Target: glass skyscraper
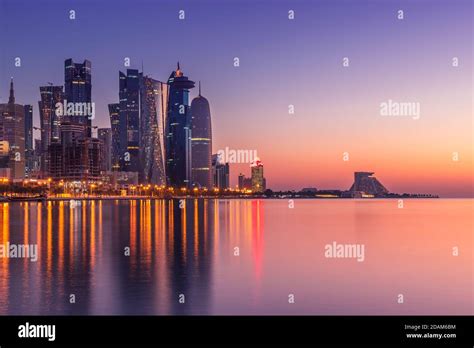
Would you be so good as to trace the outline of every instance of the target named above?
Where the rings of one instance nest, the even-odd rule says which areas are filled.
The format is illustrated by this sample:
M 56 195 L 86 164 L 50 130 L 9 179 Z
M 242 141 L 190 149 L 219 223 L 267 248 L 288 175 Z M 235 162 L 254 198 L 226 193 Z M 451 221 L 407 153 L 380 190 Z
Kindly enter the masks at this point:
M 212 157 L 212 173 L 213 187 L 221 189 L 226 189 L 230 188 L 230 170 L 229 163 L 223 163 L 219 158 L 218 154 L 214 154 Z
M 25 135 L 25 177 L 29 177 L 31 172 L 33 169 L 33 105 L 24 105 L 24 121 L 25 131 L 24 129 Z
M 92 96 L 91 91 L 92 87 L 91 82 L 91 62 L 88 60 L 84 60 L 83 63 L 74 63 L 72 59 L 67 59 L 65 62 L 65 98 L 68 103 L 91 103 L 91 98 Z M 84 129 L 84 135 L 91 138 L 91 119 L 89 115 L 76 115 L 72 116 L 70 115 L 63 117 L 65 121 L 76 125 L 80 124 Z
M 199 187 L 203 187 L 212 188 L 213 184 L 211 167 L 212 165 L 212 133 L 210 108 L 208 100 L 201 95 L 201 87 L 199 83 L 199 93 L 198 97 L 194 98 L 191 103 L 192 129 L 191 147 L 192 151 L 192 184 Z
M 25 145 L 24 106 L 15 103 L 13 80 L 13 78 L 10 83 L 10 93 L 8 103 L 4 104 L 0 104 L 0 141 L 8 142 L 9 153 L 9 166 L 12 179 L 23 179 L 25 175 Z
M 177 70 L 172 72 L 168 80 L 169 88 L 169 97 L 165 131 L 166 137 L 166 172 L 168 185 L 176 187 L 189 187 L 191 183 L 191 171 L 192 167 L 191 156 L 191 116 L 189 104 L 189 90 L 194 87 L 195 83 L 187 78 L 182 72 L 178 63 Z
M 110 172 L 112 169 L 112 152 L 111 154 L 112 146 L 112 128 L 98 128 L 98 138 L 101 142 L 100 170 L 103 172 Z
M 166 185 L 163 136 L 163 126 L 167 108 L 168 86 L 167 84 L 153 79 L 140 73 L 140 148 L 140 182 L 162 185 Z
M 139 135 L 140 119 L 139 90 L 140 85 L 139 80 L 139 72 L 135 69 L 128 69 L 126 74 L 119 72 L 119 107 L 120 139 L 121 170 L 131 172 L 139 172 L 139 150 L 140 140 Z
M 121 148 L 120 137 L 120 114 L 119 112 L 120 108 L 120 104 L 116 103 L 112 104 L 108 104 L 108 108 L 109 112 L 111 128 L 112 138 L 111 158 L 112 164 L 112 171 L 119 171 L 120 169 Z
M 261 192 L 265 191 L 266 187 L 266 181 L 264 177 L 263 169 L 263 163 L 257 158 L 252 162 L 251 167 L 251 175 L 252 191 L 257 192 Z
M 60 132 L 61 116 L 56 115 L 55 108 L 56 103 L 63 103 L 63 86 L 48 85 L 50 86 L 40 86 L 40 97 L 42 99 L 38 102 L 40 118 L 41 138 L 41 149 L 35 149 L 39 150 L 40 158 L 40 169 L 44 176 L 49 175 L 50 169 L 50 155 L 49 151 L 51 144 L 60 142 Z

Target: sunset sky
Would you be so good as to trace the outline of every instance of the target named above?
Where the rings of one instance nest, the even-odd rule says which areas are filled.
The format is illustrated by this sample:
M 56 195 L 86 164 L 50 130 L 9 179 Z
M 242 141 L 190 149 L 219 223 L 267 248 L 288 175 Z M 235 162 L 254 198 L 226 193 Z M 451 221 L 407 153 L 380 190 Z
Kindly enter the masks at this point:
M 202 93 L 211 103 L 214 153 L 223 148 L 256 150 L 265 167 L 267 186 L 273 189 L 300 189 L 304 187 L 316 187 L 320 189 L 348 189 L 353 182 L 353 171 L 374 171 L 376 176 L 391 192 L 430 193 L 448 197 L 473 197 L 473 89 L 472 84 L 473 6 L 471 0 L 420 1 L 288 0 L 284 1 L 244 0 L 135 1 L 49 0 L 40 1 L 0 0 L 0 102 L 7 102 L 10 75 L 14 77 L 17 103 L 34 105 L 34 124 L 39 125 L 39 86 L 49 83 L 64 85 L 64 59 L 72 58 L 79 63 L 88 58 L 92 63 L 92 91 L 97 113 L 96 126 L 110 127 L 107 104 L 118 102 L 118 71 L 127 69 L 123 65 L 125 56 L 131 58 L 132 68 L 144 68 L 145 73 L 159 80 L 166 80 L 179 59 L 183 72 L 193 80 L 202 82 Z M 389 100 L 420 103 L 420 118 L 380 115 L 380 104 Z M 250 175 L 249 164 L 231 165 L 231 183 L 235 186 L 239 172 Z M 21 57 L 22 67 L 14 67 L 14 57 Z M 185 10 L 185 20 L 178 20 L 178 10 Z M 288 20 L 288 10 L 295 10 L 295 20 Z M 233 57 L 240 57 L 240 67 L 233 67 Z M 76 10 L 76 20 L 69 20 L 70 9 Z M 295 115 L 288 114 L 289 104 L 295 105 Z M 349 67 L 342 67 L 343 57 L 349 57 Z M 452 67 L 453 56 L 459 59 L 459 67 Z M 397 19 L 397 12 L 404 10 L 404 20 Z M 349 161 L 343 161 L 343 152 L 349 152 Z M 459 160 L 453 162 L 453 152 L 458 152 Z M 197 96 L 197 88 L 192 91 L 192 97 Z

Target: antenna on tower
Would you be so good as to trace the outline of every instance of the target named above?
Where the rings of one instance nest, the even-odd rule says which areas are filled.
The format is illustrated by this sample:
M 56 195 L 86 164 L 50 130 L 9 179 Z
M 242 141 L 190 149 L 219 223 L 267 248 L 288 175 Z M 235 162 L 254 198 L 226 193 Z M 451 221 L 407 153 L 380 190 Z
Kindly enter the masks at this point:
M 201 96 L 201 81 L 199 81 L 199 96 Z

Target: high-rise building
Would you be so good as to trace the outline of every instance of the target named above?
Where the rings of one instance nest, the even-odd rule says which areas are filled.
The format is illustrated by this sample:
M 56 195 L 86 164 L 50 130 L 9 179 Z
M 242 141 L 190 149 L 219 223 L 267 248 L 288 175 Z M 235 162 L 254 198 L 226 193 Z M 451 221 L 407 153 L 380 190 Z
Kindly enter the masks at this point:
M 139 144 L 140 146 L 139 129 L 140 124 L 139 121 L 140 112 L 139 97 L 139 72 L 135 69 L 127 69 L 127 75 L 119 71 L 119 113 L 120 135 L 121 171 L 139 172 Z
M 167 108 L 168 88 L 167 84 L 153 79 L 140 73 L 139 76 L 140 84 L 140 124 L 139 131 L 140 147 L 139 151 L 140 163 L 140 182 L 162 185 L 166 184 L 163 135 L 163 126 Z
M 109 104 L 108 106 L 110 119 L 112 138 L 111 158 L 112 164 L 112 171 L 120 171 L 121 154 L 120 131 L 120 114 L 119 112 L 120 108 L 120 104 L 117 103 L 113 104 Z
M 102 150 L 100 158 L 100 168 L 102 172 L 108 172 L 112 170 L 112 128 L 98 128 L 98 138 L 101 142 L 101 148 Z
M 167 114 L 168 102 L 168 84 L 159 81 L 147 76 L 135 69 L 127 69 L 127 73 L 119 72 L 119 103 L 109 105 L 109 111 L 112 133 L 112 167 L 114 171 L 135 172 L 140 182 L 157 184 L 161 185 L 166 184 L 164 138 L 165 119 Z
M 13 79 L 12 77 L 10 84 L 10 93 L 8 103 L 4 104 L 0 104 L 0 128 L 1 132 L 0 137 L 0 141 L 7 141 L 9 145 L 9 150 L 10 154 L 9 159 L 9 166 L 12 179 L 23 179 L 25 176 L 25 134 L 24 105 L 16 104 L 15 101 Z
M 82 181 L 97 180 L 100 175 L 100 167 L 101 143 L 99 139 L 91 137 L 92 131 L 93 105 L 91 99 L 91 63 L 87 59 L 82 63 L 74 63 L 72 59 L 66 59 L 65 64 L 65 88 L 63 93 L 61 87 L 57 86 L 40 87 L 41 97 L 40 108 L 42 135 L 41 141 L 43 150 L 47 155 L 42 168 L 47 168 L 46 172 L 49 177 L 73 181 Z
M 52 143 L 60 143 L 60 134 L 61 115 L 56 114 L 56 103 L 62 103 L 64 94 L 62 86 L 49 85 L 40 87 L 40 94 L 41 100 L 38 102 L 40 118 L 41 138 L 41 148 L 36 148 L 40 156 L 40 169 L 44 176 L 48 176 L 50 169 L 50 155 L 49 148 Z
M 252 179 L 244 176 L 246 175 L 243 174 L 241 172 L 238 177 L 238 188 L 241 190 L 246 189 L 251 190 L 252 188 Z
M 34 139 L 34 170 L 35 174 L 37 177 L 41 177 L 41 149 L 42 151 L 41 139 Z
M 257 158 L 252 162 L 251 167 L 251 175 L 252 187 L 252 191 L 257 192 L 261 192 L 265 191 L 266 187 L 266 182 L 264 177 L 263 168 L 263 163 Z
M 177 70 L 172 72 L 168 80 L 169 88 L 169 96 L 165 130 L 166 138 L 166 167 L 167 183 L 172 186 L 177 187 L 189 187 L 191 182 L 192 163 L 191 158 L 192 154 L 191 149 L 191 119 L 189 103 L 189 90 L 194 87 L 194 82 L 188 79 L 182 72 L 178 63 Z
M 221 189 L 226 189 L 230 187 L 230 170 L 229 163 L 221 163 L 218 154 L 212 154 L 212 165 L 213 187 Z
M 33 151 L 33 105 L 25 105 L 24 108 L 25 121 L 24 122 L 25 128 L 24 133 L 25 131 L 25 176 L 30 177 L 30 173 L 33 169 L 33 160 L 34 156 Z
M 50 176 L 54 179 L 62 179 L 70 181 L 96 181 L 100 176 L 101 165 L 100 161 L 102 149 L 100 140 L 96 138 L 85 137 L 81 131 L 83 127 L 81 124 L 64 121 L 61 126 L 61 144 L 56 143 L 50 144 Z
M 199 82 L 199 95 L 191 101 L 191 115 L 192 135 L 191 140 L 192 158 L 192 184 L 201 187 L 211 188 L 213 184 L 212 179 L 211 167 L 212 163 L 212 133 L 210 107 L 208 100 L 201 95 L 201 85 Z
M 65 112 L 64 121 L 73 124 L 82 125 L 84 134 L 87 137 L 91 137 L 92 132 L 91 115 L 84 110 L 89 110 L 88 105 L 91 105 L 92 99 L 92 94 L 91 61 L 85 60 L 81 63 L 74 63 L 72 59 L 67 59 L 65 62 L 65 91 L 64 96 L 67 103 L 73 103 L 75 111 L 73 115 Z
M 239 189 L 243 189 L 244 188 L 244 184 L 245 176 L 244 174 L 240 173 L 238 177 L 238 187 Z

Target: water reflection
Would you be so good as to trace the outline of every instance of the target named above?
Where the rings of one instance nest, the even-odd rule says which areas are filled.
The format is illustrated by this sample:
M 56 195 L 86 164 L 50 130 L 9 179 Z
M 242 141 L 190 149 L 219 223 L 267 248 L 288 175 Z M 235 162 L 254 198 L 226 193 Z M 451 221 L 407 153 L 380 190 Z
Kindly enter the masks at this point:
M 0 314 L 472 314 L 472 233 L 472 200 L 414 200 L 407 203 L 407 209 L 397 209 L 395 201 L 385 200 L 351 201 L 299 201 L 296 209 L 288 209 L 286 201 L 188 199 L 178 200 L 82 201 L 80 205 L 69 202 L 47 202 L 1 203 L 0 208 L 0 244 L 36 244 L 38 248 L 38 262 L 32 262 L 28 259 L 0 258 Z M 328 260 L 323 257 L 324 245 L 333 241 L 366 244 L 366 262 L 359 263 L 348 260 Z M 400 291 L 411 301 L 402 307 L 393 300 Z M 460 257 L 454 257 L 449 252 L 454 244 L 461 249 Z M 288 293 L 295 293 L 296 303 L 289 306 Z M 180 295 L 184 295 L 185 303 L 180 303 Z
M 210 313 L 211 309 L 212 274 L 214 261 L 222 252 L 229 253 L 224 257 L 232 257 L 231 249 L 242 242 L 239 229 L 241 209 L 247 217 L 246 223 L 253 228 L 247 230 L 246 238 L 256 230 L 252 248 L 260 248 L 263 228 L 259 207 L 264 203 L 208 200 L 204 199 L 181 200 L 82 201 L 79 205 L 68 202 L 47 202 L 3 203 L 0 218 L 2 230 L 0 243 L 38 244 L 38 262 L 32 262 L 28 259 L 1 258 L 0 293 L 0 313 L 5 314 L 165 314 Z M 262 251 L 254 250 L 257 277 L 261 270 L 258 260 L 261 256 Z M 219 230 L 220 212 L 224 215 L 222 225 L 227 231 L 222 237 Z M 224 241 L 224 249 L 218 248 L 219 236 Z M 184 301 L 179 301 L 180 295 L 184 295 Z

